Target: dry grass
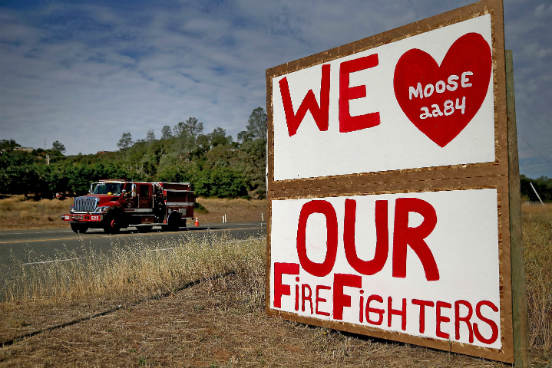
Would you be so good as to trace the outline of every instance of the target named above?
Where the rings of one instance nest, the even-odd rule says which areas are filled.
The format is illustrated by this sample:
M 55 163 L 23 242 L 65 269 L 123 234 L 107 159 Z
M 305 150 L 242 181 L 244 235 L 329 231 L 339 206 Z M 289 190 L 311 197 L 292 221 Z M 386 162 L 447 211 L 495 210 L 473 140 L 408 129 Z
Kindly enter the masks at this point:
M 253 239 L 238 243 L 225 239 L 216 242 L 204 237 L 186 245 L 181 242 L 157 244 L 159 248 L 174 248 L 169 250 L 149 251 L 139 244 L 129 248 L 119 248 L 112 257 L 90 253 L 85 261 L 52 264 L 48 267 L 23 271 L 11 283 L 8 300 L 0 305 L 0 314 L 6 317 L 0 320 L 0 340 L 39 328 L 95 312 L 117 304 L 129 305 L 131 301 L 177 289 L 187 282 L 231 270 L 238 272 L 235 276 L 204 283 L 160 300 L 150 301 L 77 325 L 30 338 L 0 351 L 0 366 L 38 365 L 75 366 L 90 362 L 93 366 L 166 366 L 170 365 L 199 366 L 342 366 L 428 367 L 500 367 L 502 364 L 424 348 L 382 341 L 294 323 L 266 316 L 264 309 L 264 239 Z M 529 312 L 529 342 L 533 367 L 547 367 L 552 360 L 552 206 L 523 206 L 523 229 Z
M 116 246 L 110 254 L 100 253 L 85 249 L 75 252 L 59 254 L 59 259 L 74 259 L 74 261 L 52 263 L 24 267 L 19 264 L 12 264 L 12 276 L 5 286 L 4 300 L 9 303 L 31 301 L 56 304 L 77 302 L 84 299 L 97 298 L 120 298 L 131 300 L 172 291 L 189 282 L 230 271 L 241 272 L 245 269 L 252 271 L 251 267 L 260 263 L 262 258 L 259 240 L 231 240 L 224 237 L 216 239 L 205 237 L 196 237 L 191 242 L 180 239 L 164 240 L 153 248 L 137 241 L 130 246 Z
M 197 202 L 203 206 L 208 212 L 200 210 L 195 210 L 195 216 L 199 217 L 201 223 L 220 223 L 222 220 L 222 216 L 226 214 L 227 222 L 259 222 L 263 218 L 265 222 L 267 218 L 267 201 L 265 200 L 228 199 L 206 198 L 198 198 Z
M 522 209 L 523 223 L 522 227 L 524 248 L 524 258 L 526 274 L 527 297 L 529 316 L 529 346 L 534 349 L 552 352 L 552 204 L 543 205 L 533 205 L 525 204 Z
M 190 242 L 179 239 L 165 240 L 157 244 L 156 249 L 137 243 L 127 246 L 116 247 L 111 254 L 98 253 L 84 249 L 80 250 L 79 258 L 71 262 L 62 262 L 34 265 L 30 267 L 17 264 L 12 265 L 9 278 L 5 279 L 3 287 L 4 300 L 0 304 L 0 314 L 6 318 L 0 318 L 0 341 L 6 341 L 14 337 L 66 321 L 96 313 L 116 305 L 129 305 L 138 300 L 175 291 L 188 283 L 230 271 L 261 279 L 264 274 L 263 246 L 264 240 L 260 239 L 238 241 L 227 239 L 223 236 L 216 239 L 209 237 L 198 237 Z M 75 253 L 58 254 L 58 259 L 77 258 Z M 259 299 L 265 289 L 259 288 L 254 290 Z
M 72 199 L 61 200 L 53 199 L 43 199 L 39 200 L 27 199 L 22 195 L 15 195 L 0 199 L 0 230 L 46 228 L 68 228 L 68 224 L 59 218 L 69 210 L 72 204 Z M 198 198 L 197 202 L 202 206 L 195 211 L 195 216 L 199 218 L 201 224 L 222 222 L 222 216 L 226 214 L 228 222 L 259 222 L 262 218 L 266 219 L 267 200 L 226 199 L 208 198 Z
M 505 366 L 499 363 L 414 346 L 382 341 L 320 328 L 315 328 L 267 316 L 254 291 L 263 287 L 256 282 L 263 276 L 251 277 L 247 274 L 238 275 L 208 283 L 203 283 L 164 299 L 148 302 L 73 326 L 30 338 L 0 351 L 0 366 L 12 367 L 27 366 L 73 366 L 118 367 L 142 366 L 157 367 L 329 367 L 447 367 L 496 368 Z
M 16 229 L 27 228 L 25 229 L 40 228 L 56 228 L 67 227 L 67 224 L 60 219 L 60 216 L 67 212 L 70 208 L 72 204 L 72 199 L 61 200 L 53 199 L 40 199 L 42 200 L 27 199 L 22 195 L 15 195 L 0 199 L 0 230 Z

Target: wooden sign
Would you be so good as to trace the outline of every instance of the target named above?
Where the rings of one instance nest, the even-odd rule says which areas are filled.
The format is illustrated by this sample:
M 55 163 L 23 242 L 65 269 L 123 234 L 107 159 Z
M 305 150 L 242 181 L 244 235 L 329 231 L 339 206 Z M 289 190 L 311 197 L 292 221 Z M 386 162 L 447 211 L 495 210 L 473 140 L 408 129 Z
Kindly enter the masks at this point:
M 502 2 L 494 0 L 481 2 L 267 70 L 267 108 L 269 119 L 268 168 L 269 223 L 266 296 L 268 313 L 296 321 L 508 362 L 514 362 L 514 340 L 511 286 L 509 180 L 516 180 L 509 168 Z

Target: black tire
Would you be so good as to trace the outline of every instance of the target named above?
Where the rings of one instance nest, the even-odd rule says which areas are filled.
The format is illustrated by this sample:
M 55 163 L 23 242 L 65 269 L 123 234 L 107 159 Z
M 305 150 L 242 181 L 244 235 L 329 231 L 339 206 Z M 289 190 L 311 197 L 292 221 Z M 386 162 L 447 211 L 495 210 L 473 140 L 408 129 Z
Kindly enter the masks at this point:
M 116 216 L 110 215 L 105 217 L 104 222 L 104 232 L 108 234 L 117 234 L 119 231 L 121 227 L 120 219 Z
M 167 220 L 167 225 L 163 226 L 163 230 L 168 231 L 177 231 L 179 228 L 181 221 L 181 214 L 177 212 L 172 212 L 169 216 Z
M 76 233 L 86 233 L 88 229 L 88 226 L 76 223 L 71 223 L 70 226 L 72 231 Z

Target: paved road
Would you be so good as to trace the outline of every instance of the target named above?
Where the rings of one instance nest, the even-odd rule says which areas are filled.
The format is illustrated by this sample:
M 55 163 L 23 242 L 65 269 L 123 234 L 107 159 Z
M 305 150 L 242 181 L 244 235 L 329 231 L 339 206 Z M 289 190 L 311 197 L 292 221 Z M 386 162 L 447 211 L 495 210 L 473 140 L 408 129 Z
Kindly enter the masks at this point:
M 147 233 L 138 233 L 132 228 L 122 230 L 120 234 L 114 235 L 105 235 L 101 229 L 91 229 L 85 234 L 76 234 L 68 229 L 42 230 L 17 230 L 0 232 L 0 273 L 12 264 L 31 264 L 48 262 L 55 259 L 68 259 L 76 257 L 89 250 L 108 252 L 115 246 L 138 244 L 143 247 L 159 248 L 171 241 L 185 242 L 198 238 L 213 240 L 221 236 L 227 236 L 237 239 L 242 239 L 254 236 L 261 236 L 266 234 L 266 225 L 262 223 L 231 223 L 226 224 L 217 224 L 188 228 L 173 232 L 154 231 Z

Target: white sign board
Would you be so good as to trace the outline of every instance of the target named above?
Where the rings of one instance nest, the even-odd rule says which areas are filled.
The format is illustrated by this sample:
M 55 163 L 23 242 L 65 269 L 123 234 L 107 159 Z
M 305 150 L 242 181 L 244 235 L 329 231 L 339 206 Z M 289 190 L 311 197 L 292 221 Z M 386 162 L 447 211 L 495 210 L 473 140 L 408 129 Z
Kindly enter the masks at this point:
M 497 191 L 493 189 L 474 190 L 304 199 L 274 200 L 272 204 L 271 253 L 271 268 L 270 301 L 272 308 L 318 319 L 340 321 L 418 336 L 454 341 L 484 347 L 501 348 L 498 247 Z
M 502 7 L 500 0 L 488 0 L 267 70 L 269 232 L 267 246 L 267 313 L 301 322 L 509 362 L 514 362 L 514 344 L 510 244 L 510 180 L 516 181 L 509 166 L 509 142 L 506 115 Z
M 272 78 L 272 97 L 274 132 L 274 180 L 281 180 L 401 169 L 495 161 L 494 130 L 494 103 L 491 56 L 491 16 L 487 14 L 481 16 L 297 71 Z

